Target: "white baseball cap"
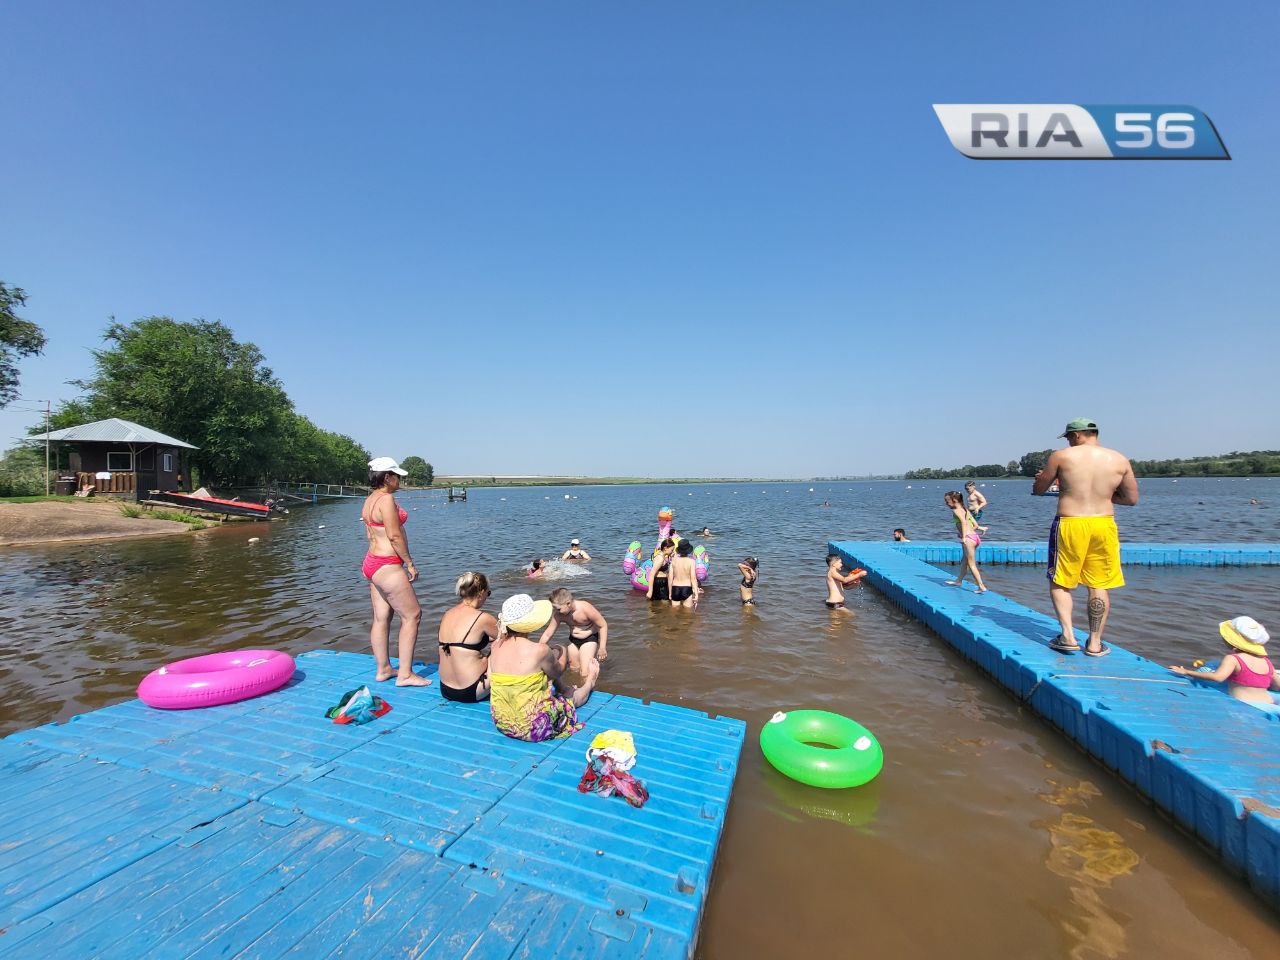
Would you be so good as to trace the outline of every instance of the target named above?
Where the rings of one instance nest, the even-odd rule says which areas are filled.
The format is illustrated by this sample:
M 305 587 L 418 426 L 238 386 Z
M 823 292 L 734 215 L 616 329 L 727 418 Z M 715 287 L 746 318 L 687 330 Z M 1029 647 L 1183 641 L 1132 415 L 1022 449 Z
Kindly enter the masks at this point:
M 575 538 L 571 540 L 571 545 L 579 545 L 580 542 L 578 538 Z
M 407 476 L 408 472 L 400 467 L 397 461 L 393 458 L 384 456 L 375 458 L 368 463 L 369 469 L 373 472 L 391 472 L 403 477 Z

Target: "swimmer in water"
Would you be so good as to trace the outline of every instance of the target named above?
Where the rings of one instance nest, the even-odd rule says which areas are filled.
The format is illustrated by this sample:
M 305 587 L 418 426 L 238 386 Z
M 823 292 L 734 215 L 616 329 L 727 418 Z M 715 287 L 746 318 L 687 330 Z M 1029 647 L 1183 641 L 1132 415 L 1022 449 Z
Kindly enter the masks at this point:
M 604 662 L 607 658 L 608 623 L 593 604 L 577 598 L 567 588 L 558 588 L 550 594 L 549 599 L 553 607 L 553 616 L 540 638 L 540 642 L 549 644 L 561 624 L 568 624 L 570 645 L 568 652 L 570 665 L 580 676 L 587 676 L 588 661 Z
M 571 542 L 569 549 L 562 555 L 561 559 L 565 561 L 574 562 L 586 562 L 591 560 L 590 556 L 585 550 L 580 547 L 580 541 L 575 537 Z
M 1251 617 L 1243 616 L 1219 623 L 1219 632 L 1229 651 L 1223 657 L 1217 670 L 1211 673 L 1194 670 L 1179 666 L 1170 666 L 1170 670 L 1181 675 L 1195 676 L 1220 683 L 1226 680 L 1230 696 L 1266 711 L 1280 714 L 1280 706 L 1271 697 L 1269 689 L 1280 689 L 1280 679 L 1266 649 L 1269 635 L 1265 628 Z
M 677 557 L 671 562 L 670 573 L 670 601 L 673 606 L 682 606 L 686 608 L 696 608 L 701 592 L 696 576 L 696 565 L 692 558 L 693 546 L 689 540 L 681 540 L 676 549 Z
M 911 542 L 907 536 L 904 528 L 895 528 L 893 531 L 893 540 L 896 542 Z
M 713 536 L 713 535 L 709 528 L 704 526 L 701 530 L 699 535 L 704 538 L 708 538 Z
M 975 481 L 970 480 L 965 483 L 965 490 L 967 495 L 968 509 L 973 516 L 975 520 L 981 520 L 983 511 L 988 504 L 987 498 L 978 490 Z
M 826 607 L 830 610 L 846 610 L 844 588 L 855 584 L 868 575 L 867 571 L 860 568 L 855 569 L 847 574 L 842 571 L 843 559 L 837 554 L 832 554 L 827 557 L 828 566 L 826 575 L 827 591 Z
M 670 538 L 666 538 L 660 544 L 654 555 L 650 581 L 646 594 L 650 601 L 669 601 L 670 568 L 675 551 L 675 542 Z
M 754 605 L 754 590 L 758 577 L 758 560 L 754 557 L 747 557 L 737 565 L 742 577 L 740 584 L 740 598 L 743 606 Z
M 533 579 L 538 579 L 542 577 L 546 571 L 545 561 L 541 559 L 536 559 L 531 562 L 528 571 L 528 578 Z

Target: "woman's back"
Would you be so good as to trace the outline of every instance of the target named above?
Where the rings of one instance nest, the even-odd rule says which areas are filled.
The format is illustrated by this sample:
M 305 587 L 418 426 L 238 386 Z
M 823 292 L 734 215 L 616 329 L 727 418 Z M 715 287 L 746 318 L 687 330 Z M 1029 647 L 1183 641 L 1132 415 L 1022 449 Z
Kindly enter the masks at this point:
M 457 655 L 479 659 L 497 633 L 497 620 L 493 615 L 464 603 L 459 603 L 444 614 L 439 627 L 439 642 L 442 648 L 440 652 L 442 658 Z
M 489 666 L 490 672 L 513 675 L 526 675 L 541 671 L 543 661 L 548 651 L 548 647 L 536 641 L 520 636 L 508 636 L 496 640 L 490 653 Z

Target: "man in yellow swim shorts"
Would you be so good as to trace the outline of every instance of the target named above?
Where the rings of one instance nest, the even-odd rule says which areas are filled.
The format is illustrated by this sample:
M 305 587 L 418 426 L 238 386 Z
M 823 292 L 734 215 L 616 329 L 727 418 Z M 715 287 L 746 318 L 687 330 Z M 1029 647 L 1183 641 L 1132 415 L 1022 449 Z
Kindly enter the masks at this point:
M 1048 572 L 1051 599 L 1062 630 L 1049 646 L 1063 653 L 1080 651 L 1072 625 L 1073 602 L 1071 590 L 1083 583 L 1088 590 L 1088 640 L 1084 653 L 1098 658 L 1111 652 L 1101 641 L 1109 609 L 1109 590 L 1125 585 L 1120 562 L 1120 544 L 1114 517 L 1114 505 L 1133 506 L 1139 501 L 1138 485 L 1129 460 L 1122 453 L 1099 445 L 1097 422 L 1087 418 L 1071 419 L 1062 435 L 1070 446 L 1051 454 L 1044 469 L 1034 478 L 1033 495 L 1043 495 L 1056 481 L 1060 489 L 1057 514 L 1050 531 Z

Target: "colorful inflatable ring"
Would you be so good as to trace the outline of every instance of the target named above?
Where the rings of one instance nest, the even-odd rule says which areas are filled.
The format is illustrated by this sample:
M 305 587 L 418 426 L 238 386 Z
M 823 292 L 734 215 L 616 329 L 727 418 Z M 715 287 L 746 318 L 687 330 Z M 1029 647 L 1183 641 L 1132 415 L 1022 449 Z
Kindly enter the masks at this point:
M 283 686 L 295 673 L 294 659 L 283 652 L 256 649 L 218 653 L 181 660 L 153 671 L 144 678 L 138 688 L 138 697 L 150 706 L 162 709 L 187 709 L 227 704 L 263 694 Z
M 849 718 L 825 711 L 798 710 L 787 713 L 778 712 L 764 726 L 760 735 L 761 750 L 770 764 L 786 777 L 812 786 L 835 789 L 860 786 L 874 779 L 883 768 L 883 751 L 876 739 L 867 729 Z

